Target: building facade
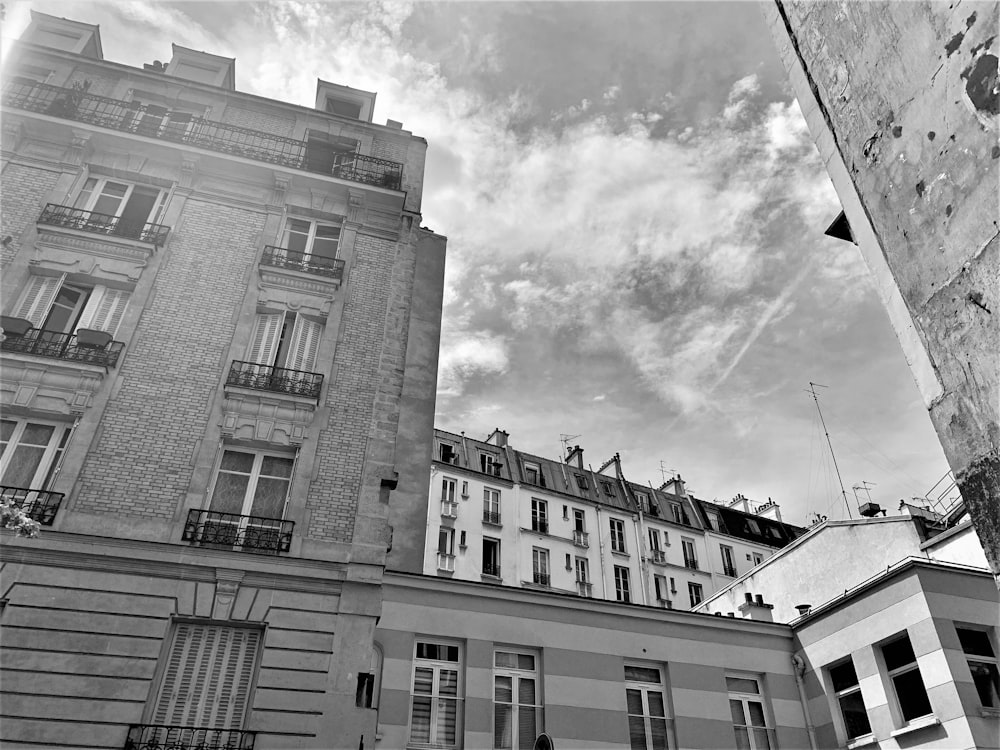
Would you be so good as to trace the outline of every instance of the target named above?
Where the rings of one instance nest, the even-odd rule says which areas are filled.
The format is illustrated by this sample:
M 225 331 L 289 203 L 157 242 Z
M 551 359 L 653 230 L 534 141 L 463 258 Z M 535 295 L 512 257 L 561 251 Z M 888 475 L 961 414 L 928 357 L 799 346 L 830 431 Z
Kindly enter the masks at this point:
M 582 448 L 575 445 L 561 462 L 516 450 L 508 442 L 508 434 L 498 428 L 484 441 L 436 429 L 426 524 L 426 546 L 422 568 L 425 574 L 572 594 L 587 597 L 677 609 L 690 609 L 733 579 L 770 556 L 806 530 L 781 522 L 777 504 L 768 503 L 762 516 L 740 495 L 726 508 L 692 497 L 680 476 L 658 487 L 631 482 L 624 476 L 619 455 L 595 469 L 584 464 Z
M 370 679 L 373 632 L 381 611 L 381 577 L 388 555 L 420 551 L 432 435 L 445 239 L 419 227 L 425 143 L 396 122 L 374 123 L 375 94 L 319 80 L 314 107 L 298 106 L 237 91 L 234 60 L 175 46 L 170 61 L 136 68 L 104 60 L 98 27 L 35 13 L 4 67 L 2 158 L 2 492 L 45 526 L 39 539 L 3 538 L 3 697 L 0 739 L 5 747 L 233 746 L 353 748 L 374 743 L 375 712 L 357 697 Z M 392 526 L 415 529 L 393 539 Z

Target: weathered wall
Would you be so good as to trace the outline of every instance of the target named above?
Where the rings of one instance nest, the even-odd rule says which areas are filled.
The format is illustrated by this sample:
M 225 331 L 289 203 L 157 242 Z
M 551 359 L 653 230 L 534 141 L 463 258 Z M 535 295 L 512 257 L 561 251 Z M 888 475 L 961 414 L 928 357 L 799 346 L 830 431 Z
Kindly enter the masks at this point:
M 1000 571 L 1000 391 L 998 387 L 1000 332 L 995 317 L 1000 306 L 998 278 L 998 111 L 997 45 L 998 7 L 995 3 L 819 3 L 776 0 L 763 8 L 809 125 L 909 361 L 995 574 Z

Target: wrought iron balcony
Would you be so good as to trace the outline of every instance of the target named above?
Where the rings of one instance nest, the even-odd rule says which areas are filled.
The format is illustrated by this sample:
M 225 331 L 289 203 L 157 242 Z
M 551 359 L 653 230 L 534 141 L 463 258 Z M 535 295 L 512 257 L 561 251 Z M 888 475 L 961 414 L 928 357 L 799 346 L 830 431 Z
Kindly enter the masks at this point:
M 294 526 L 294 521 L 197 509 L 190 509 L 182 536 L 183 541 L 205 545 L 222 546 L 245 551 L 274 554 L 288 552 L 290 549 Z
M 585 581 L 578 580 L 576 583 L 577 592 L 580 597 L 592 598 L 592 583 Z
M 533 572 L 533 583 L 547 587 L 550 586 L 551 576 L 547 573 L 537 572 Z
M 233 361 L 226 384 L 239 387 L 283 393 L 315 399 L 319 398 L 323 378 L 323 374 L 294 370 L 242 361 Z
M 484 523 L 496 526 L 501 526 L 501 516 L 500 512 L 485 511 L 484 509 L 483 516 L 483 523 Z
M 483 566 L 482 575 L 491 577 L 500 578 L 501 575 L 500 566 L 497 564 L 484 563 Z
M 694 570 L 699 570 L 698 560 L 691 558 L 685 558 L 684 563 L 685 567 Z
M 265 247 L 261 261 L 263 265 L 290 269 L 337 280 L 342 280 L 345 263 L 342 259 L 330 259 L 306 254 L 301 252 L 269 245 Z
M 148 223 L 130 222 L 116 216 L 50 203 L 46 205 L 37 223 L 75 229 L 91 233 L 121 237 L 149 243 L 160 248 L 165 242 L 170 228 L 163 225 Z
M 162 107 L 118 100 L 91 94 L 82 87 L 67 88 L 32 82 L 10 81 L 3 88 L 3 102 L 5 106 L 172 142 L 177 142 L 253 160 L 326 175 L 355 182 L 401 190 L 403 164 L 365 155 L 332 150 L 329 144 L 297 140 L 260 131 L 212 121 L 185 113 L 172 112 Z
M 123 750 L 253 750 L 256 736 L 255 732 L 233 729 L 204 728 L 174 725 L 164 725 L 147 724 L 143 725 L 130 725 Z
M 729 577 L 734 577 L 732 578 L 738 577 L 737 571 L 735 566 L 723 565 L 723 574 Z
M 0 486 L 0 500 L 9 501 L 16 507 L 20 508 L 33 520 L 43 525 L 52 525 L 64 497 L 63 493 L 50 492 L 42 490 L 4 486 Z
M 536 518 L 532 518 L 532 530 L 539 533 L 548 534 L 548 524 L 547 520 Z
M 124 348 L 124 343 L 111 340 L 109 334 L 102 337 L 92 337 L 91 334 L 100 332 L 80 332 L 73 334 L 31 328 L 21 335 L 12 334 L 5 329 L 4 337 L 0 345 L 0 350 L 86 363 L 110 368 L 116 366 L 120 355 Z
M 573 531 L 573 541 L 574 545 L 584 548 L 589 548 L 589 534 L 586 532 L 578 529 Z

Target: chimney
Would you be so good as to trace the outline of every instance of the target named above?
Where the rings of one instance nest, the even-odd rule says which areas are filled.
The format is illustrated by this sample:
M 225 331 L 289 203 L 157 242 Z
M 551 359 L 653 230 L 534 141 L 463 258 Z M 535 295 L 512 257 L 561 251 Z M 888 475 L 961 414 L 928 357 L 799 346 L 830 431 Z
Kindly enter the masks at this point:
M 741 604 L 738 608 L 744 619 L 749 619 L 766 622 L 773 622 L 772 610 L 775 609 L 773 605 L 765 603 L 762 595 L 757 593 L 756 598 L 750 593 L 745 593 L 745 603 Z
M 583 458 L 583 450 L 578 444 L 570 450 L 565 459 L 565 463 L 571 465 L 575 463 L 576 467 L 582 470 L 584 469 Z
M 685 483 L 680 474 L 677 474 L 676 476 L 662 484 L 659 488 L 661 491 L 665 491 L 680 497 L 686 497 L 686 490 Z
M 509 435 L 504 431 L 497 427 L 484 442 L 500 447 L 506 447 Z
M 755 511 L 755 514 L 761 517 L 771 519 L 781 523 L 782 521 L 779 505 L 773 501 L 769 496 L 767 502 L 757 507 Z
M 804 616 L 810 613 L 811 609 L 811 604 L 801 604 L 799 605 L 795 605 L 795 608 L 798 612 L 799 616 Z
M 736 508 L 746 513 L 750 513 L 754 512 L 750 508 L 748 499 L 740 493 L 739 493 L 729 502 L 728 507 L 732 508 Z

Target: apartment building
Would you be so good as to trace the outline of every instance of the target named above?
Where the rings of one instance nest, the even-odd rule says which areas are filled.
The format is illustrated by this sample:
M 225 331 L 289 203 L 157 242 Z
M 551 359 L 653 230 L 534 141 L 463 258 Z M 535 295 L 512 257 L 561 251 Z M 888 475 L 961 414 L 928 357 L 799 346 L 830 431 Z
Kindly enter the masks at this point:
M 805 530 L 781 522 L 777 504 L 770 503 L 761 515 L 741 495 L 726 509 L 691 496 L 680 476 L 655 488 L 626 479 L 618 454 L 595 469 L 584 463 L 582 448 L 573 446 L 562 462 L 519 451 L 509 444 L 507 432 L 497 429 L 483 441 L 436 429 L 426 524 L 426 546 L 422 568 L 425 574 L 574 594 L 580 596 L 684 610 L 693 607 L 744 571 L 773 554 Z
M 419 227 L 425 142 L 394 121 L 374 122 L 375 93 L 319 80 L 314 106 L 296 105 L 239 92 L 234 60 L 174 45 L 169 62 L 132 67 L 103 59 L 99 27 L 32 12 L 31 25 L 9 51 L 2 94 L 2 361 L 0 396 L 3 412 L 2 495 L 44 525 L 38 539 L 3 536 L 1 741 L 4 747 L 373 747 L 376 712 L 358 697 L 370 682 L 373 632 L 381 612 L 381 578 L 389 550 L 402 561 L 422 550 L 440 324 L 445 239 Z

